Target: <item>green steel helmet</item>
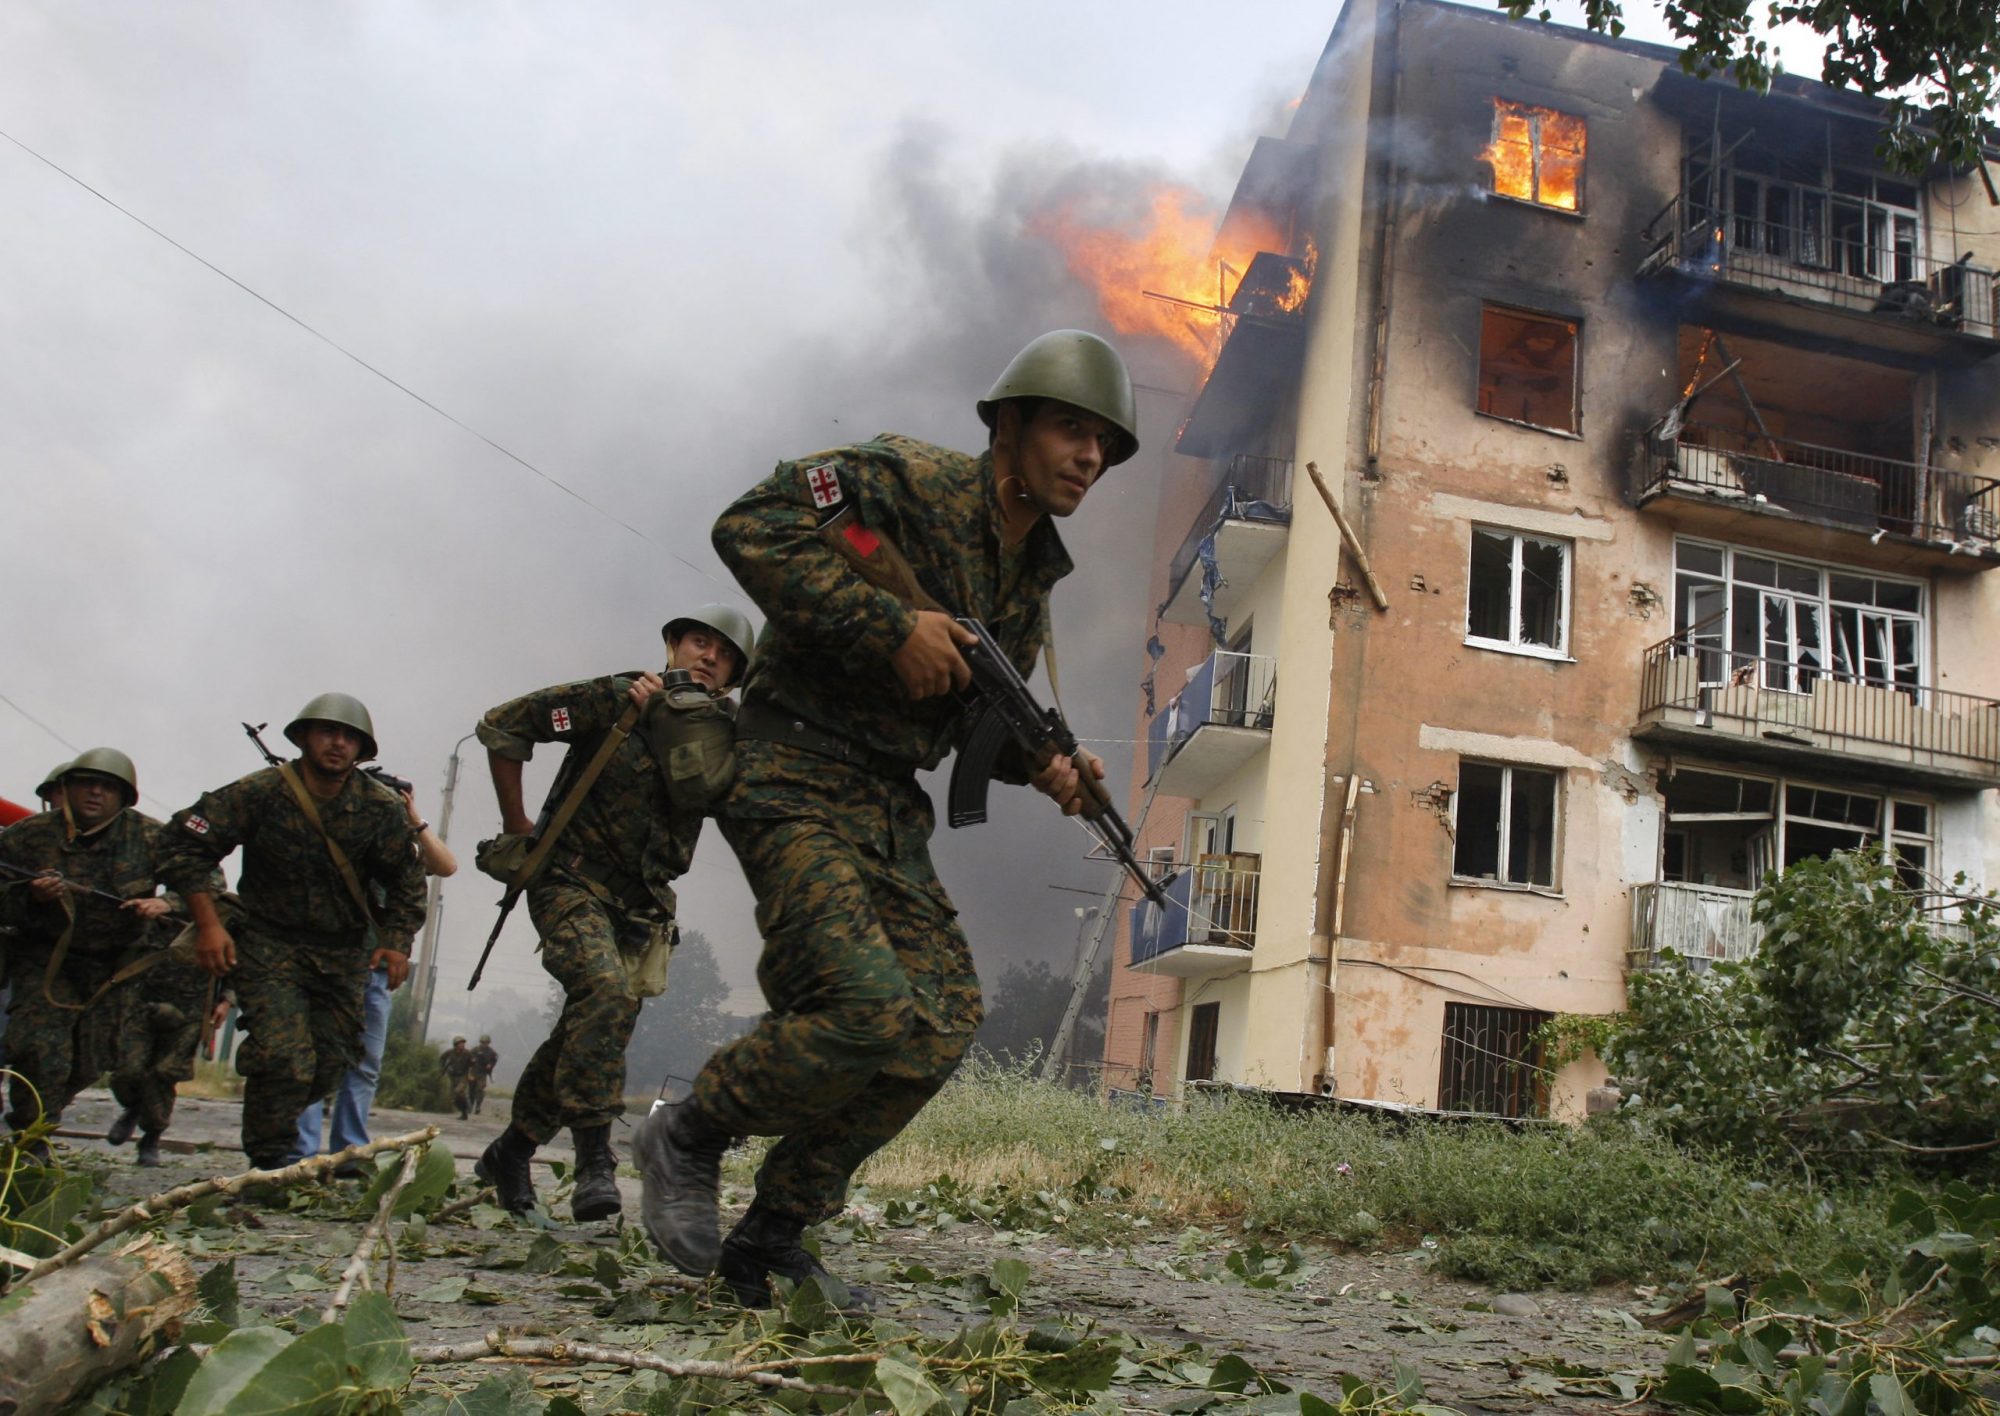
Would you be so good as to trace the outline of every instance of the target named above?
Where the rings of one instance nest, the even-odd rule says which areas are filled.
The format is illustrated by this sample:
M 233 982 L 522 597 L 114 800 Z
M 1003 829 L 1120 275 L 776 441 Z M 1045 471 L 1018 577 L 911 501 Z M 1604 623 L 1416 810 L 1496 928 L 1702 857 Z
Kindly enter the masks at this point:
M 70 767 L 70 762 L 62 762 L 51 769 L 36 789 L 37 798 L 45 802 L 51 801 L 63 775 Z
M 84 751 L 60 769 L 59 777 L 64 778 L 72 774 L 87 772 L 112 777 L 123 785 L 127 806 L 135 804 L 138 798 L 136 768 L 128 755 L 114 748 L 98 747 Z
M 489 1034 L 482 1034 L 479 1040 L 481 1044 L 490 1044 L 491 1038 Z
M 673 641 L 689 627 L 697 625 L 707 628 L 720 635 L 736 650 L 739 661 L 737 672 L 730 686 L 740 681 L 750 665 L 755 639 L 748 617 L 735 607 L 720 603 L 711 603 L 699 607 L 688 614 L 677 616 L 661 627 L 662 639 L 671 647 Z
M 284 730 L 284 736 L 303 750 L 302 732 L 309 722 L 322 721 L 348 727 L 359 733 L 363 740 L 361 753 L 357 761 L 366 762 L 377 755 L 377 743 L 369 711 L 357 698 L 343 693 L 330 692 L 317 695 L 306 704 Z
M 1036 337 L 1016 355 L 975 408 L 989 430 L 995 427 L 999 403 L 1011 398 L 1057 399 L 1092 412 L 1114 424 L 1125 437 L 1105 458 L 1106 470 L 1130 458 L 1138 450 L 1137 419 L 1132 380 L 1121 356 L 1107 341 L 1092 333 L 1075 330 L 1059 330 Z

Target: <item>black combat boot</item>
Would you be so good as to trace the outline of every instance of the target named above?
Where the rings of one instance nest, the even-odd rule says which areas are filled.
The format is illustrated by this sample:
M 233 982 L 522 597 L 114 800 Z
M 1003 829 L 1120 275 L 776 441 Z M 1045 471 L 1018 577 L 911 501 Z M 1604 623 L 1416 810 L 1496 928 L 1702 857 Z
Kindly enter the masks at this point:
M 815 1276 L 833 1277 L 818 1259 L 799 1242 L 807 1225 L 805 1220 L 769 1209 L 758 1198 L 721 1244 L 719 1273 L 738 1303 L 749 1308 L 770 1308 L 774 1302 L 770 1279 L 783 1278 L 800 1285 Z M 833 1280 L 848 1291 L 848 1307 L 873 1311 L 878 1301 L 867 1289 Z
M 482 1181 L 493 1186 L 500 1205 L 511 1213 L 524 1215 L 534 1208 L 536 1200 L 530 1169 L 530 1160 L 536 1149 L 536 1143 L 511 1123 L 485 1150 L 475 1165 L 475 1175 Z
M 134 1163 L 141 1167 L 159 1167 L 162 1163 L 160 1152 L 160 1133 L 148 1130 L 141 1133 Z
M 572 1127 L 576 1159 L 572 1200 L 572 1214 L 575 1221 L 582 1223 L 615 1217 L 621 1213 L 622 1205 L 615 1174 L 617 1160 L 609 1141 L 610 1123 L 587 1128 Z
M 721 1160 L 734 1137 L 688 1100 L 656 1108 L 642 1119 L 635 1131 L 634 1150 L 642 1181 L 642 1220 L 658 1251 L 681 1272 L 698 1278 L 713 1273 L 719 1256 L 719 1185 Z
M 104 1138 L 107 1144 L 114 1146 L 122 1146 L 130 1140 L 137 1126 L 137 1116 L 135 1110 L 129 1107 L 124 1109 L 108 1129 Z

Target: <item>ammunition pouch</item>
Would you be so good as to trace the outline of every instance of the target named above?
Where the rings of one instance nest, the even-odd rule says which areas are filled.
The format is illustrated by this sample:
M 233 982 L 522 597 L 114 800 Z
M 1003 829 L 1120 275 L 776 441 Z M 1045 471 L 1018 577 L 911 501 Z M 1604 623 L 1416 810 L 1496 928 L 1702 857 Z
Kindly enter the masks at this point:
M 483 873 L 510 886 L 515 875 L 527 861 L 535 846 L 535 839 L 530 836 L 504 833 L 478 842 L 475 851 L 475 866 Z
M 620 950 L 620 955 L 631 990 L 636 997 L 643 999 L 658 996 L 666 991 L 671 951 L 678 942 L 678 926 L 672 922 L 651 926 L 644 947 L 635 951 Z
M 650 702 L 642 726 L 648 745 L 660 767 L 671 799 L 681 808 L 705 812 L 721 799 L 733 780 L 735 768 L 733 745 L 735 734 L 733 705 L 725 698 L 712 696 L 697 683 L 679 683 L 671 685 Z

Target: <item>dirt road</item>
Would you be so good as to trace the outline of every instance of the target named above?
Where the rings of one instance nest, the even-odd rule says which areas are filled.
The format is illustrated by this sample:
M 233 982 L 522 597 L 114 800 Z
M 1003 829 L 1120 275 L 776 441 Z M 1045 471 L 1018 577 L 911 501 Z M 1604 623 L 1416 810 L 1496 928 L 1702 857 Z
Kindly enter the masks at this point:
M 895 1319 L 943 1333 L 985 1317 L 984 1280 L 1002 1258 L 1021 1259 L 1032 1275 L 1021 1300 L 1021 1321 L 1075 1317 L 1170 1348 L 1199 1344 L 1190 1362 L 1211 1364 L 1230 1352 L 1291 1387 L 1338 1397 L 1340 1372 L 1385 1382 L 1398 1359 L 1422 1374 L 1429 1400 L 1468 1411 L 1605 1411 L 1620 1403 L 1613 1374 L 1655 1370 L 1666 1340 L 1635 1328 L 1632 1317 L 1656 1304 L 1624 1288 L 1577 1294 L 1503 1295 L 1434 1275 L 1425 1250 L 1397 1253 L 1313 1252 L 1305 1269 L 1279 1279 L 1290 1288 L 1254 1289 L 1226 1276 L 1223 1261 L 1250 1241 L 1221 1233 L 1171 1235 L 1094 1251 L 1067 1243 L 1062 1232 L 1002 1231 L 980 1222 L 929 1222 L 899 1229 L 865 1200 L 825 1234 L 829 1267 L 878 1288 Z M 396 1269 L 397 1306 L 415 1341 L 460 1341 L 498 1326 L 533 1326 L 617 1343 L 657 1341 L 663 1324 L 720 1331 L 732 1314 L 673 1306 L 676 1292 L 647 1285 L 645 1265 L 601 1264 L 635 1242 L 614 1225 L 570 1226 L 559 1202 L 553 1229 L 517 1225 L 486 1209 L 467 1222 L 436 1225 Z M 301 1213 L 229 1209 L 195 1233 L 206 1263 L 235 1258 L 245 1309 L 276 1318 L 323 1304 L 359 1234 L 359 1223 L 331 1202 Z M 210 1148 L 169 1155 L 158 1172 L 131 1167 L 131 1152 L 80 1139 L 64 1143 L 81 1162 L 108 1165 L 105 1203 L 244 1168 L 235 1144 L 239 1113 L 235 1102 L 183 1098 L 168 1138 Z M 506 1103 L 495 1100 L 473 1120 L 386 1111 L 374 1117 L 377 1136 L 438 1124 L 469 1185 L 472 1160 L 506 1122 Z M 70 1129 L 102 1132 L 117 1110 L 107 1093 L 87 1092 L 65 1118 Z M 1143 1382 L 1118 1393 L 1127 1408 L 1185 1404 L 1187 1391 Z M 638 1181 L 627 1164 L 620 1175 L 629 1217 L 637 1215 Z M 576 1391 L 577 1375 L 554 1372 L 544 1377 L 551 1391 Z M 540 1165 L 536 1180 L 545 1198 L 555 1192 L 553 1172 Z M 540 1157 L 568 1163 L 571 1152 L 559 1144 Z M 725 1202 L 738 1207 L 748 1195 L 730 1185 Z M 616 1148 L 626 1156 L 630 1132 L 621 1129 Z

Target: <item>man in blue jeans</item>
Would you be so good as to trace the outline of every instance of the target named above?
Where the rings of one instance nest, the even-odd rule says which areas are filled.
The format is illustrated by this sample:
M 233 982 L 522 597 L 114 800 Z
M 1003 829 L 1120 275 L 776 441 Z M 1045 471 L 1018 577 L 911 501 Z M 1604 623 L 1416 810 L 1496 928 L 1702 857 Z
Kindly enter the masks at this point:
M 360 1059 L 347 1070 L 334 1094 L 327 1149 L 335 1152 L 369 1142 L 368 1121 L 379 1082 L 391 1008 L 391 994 L 386 968 L 376 968 L 370 972 L 363 1003 L 362 1049 Z M 425 872 L 442 878 L 454 874 L 457 867 L 455 856 L 418 813 L 410 791 L 401 793 Z M 320 1154 L 326 1107 L 324 1100 L 315 1100 L 301 1113 L 292 1161 Z M 367 1174 L 365 1165 L 353 1162 L 336 1173 L 350 1177 Z

